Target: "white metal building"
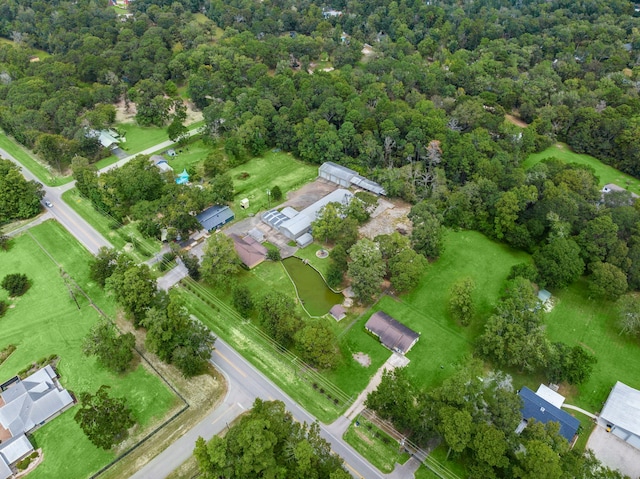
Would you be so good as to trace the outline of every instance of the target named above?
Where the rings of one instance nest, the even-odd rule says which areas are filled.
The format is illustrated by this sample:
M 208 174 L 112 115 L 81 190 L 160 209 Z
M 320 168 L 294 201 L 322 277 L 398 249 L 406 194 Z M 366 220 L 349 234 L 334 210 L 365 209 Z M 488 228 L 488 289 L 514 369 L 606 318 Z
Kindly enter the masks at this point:
M 606 422 L 611 428 L 611 433 L 630 444 L 636 448 L 640 449 L 640 391 L 632 388 L 618 381 L 613 388 L 600 414 L 600 419 Z
M 368 191 L 377 195 L 386 195 L 384 188 L 380 185 L 360 175 L 355 171 L 341 165 L 331 162 L 324 162 L 319 169 L 319 177 L 320 177 L 338 185 L 344 187 L 349 187 L 353 186 Z

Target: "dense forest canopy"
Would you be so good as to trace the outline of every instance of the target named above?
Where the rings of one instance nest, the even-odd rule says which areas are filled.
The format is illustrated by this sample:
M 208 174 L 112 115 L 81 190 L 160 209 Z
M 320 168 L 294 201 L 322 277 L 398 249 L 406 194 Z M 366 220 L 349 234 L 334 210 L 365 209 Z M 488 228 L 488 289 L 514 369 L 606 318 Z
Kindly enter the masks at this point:
M 0 127 L 62 169 L 76 153 L 94 160 L 102 154 L 94 138 L 86 138 L 85 127 L 101 128 L 114 121 L 108 105 L 123 97 L 139 102 L 138 120 L 143 124 L 168 123 L 177 84 L 187 83 L 192 101 L 205 111 L 210 134 L 227 136 L 230 154 L 258 154 L 271 144 L 293 151 L 309 161 L 337 160 L 364 169 L 406 165 L 408 157 L 420 161 L 422 150 L 433 138 L 443 142 L 443 163 L 449 180 L 462 183 L 476 172 L 480 160 L 487 158 L 515 164 L 523 155 L 556 140 L 567 141 L 576 151 L 587 152 L 639 176 L 637 52 L 640 42 L 632 3 L 625 1 L 600 2 L 524 1 L 337 2 L 330 5 L 291 1 L 237 2 L 132 2 L 132 16 L 118 16 L 104 1 L 48 2 L 4 0 L 0 3 L 0 36 L 47 51 L 51 56 L 32 63 L 26 49 L 0 46 Z M 514 109 L 532 126 L 521 134 L 505 123 L 503 114 Z M 337 72 L 308 74 L 306 70 L 321 58 L 329 58 Z M 214 24 L 200 21 L 201 11 L 225 31 L 221 39 L 214 41 Z M 361 50 L 365 42 L 374 46 L 374 53 L 363 61 Z M 339 15 L 324 15 L 329 6 L 340 11 Z
M 78 154 L 92 163 L 104 153 L 87 130 L 107 127 L 115 121 L 114 101 L 136 102 L 138 122 L 143 125 L 179 125 L 185 119 L 179 86 L 205 115 L 205 139 L 224 147 L 226 165 L 233 166 L 276 146 L 310 162 L 335 161 L 367 174 L 383 184 L 389 194 L 413 202 L 428 201 L 429 223 L 476 230 L 533 253 L 539 275 L 529 278 L 552 287 L 569 284 L 586 270 L 598 282 L 593 291 L 610 298 L 639 287 L 640 235 L 637 210 L 630 206 L 630 198 L 613 196 L 602 204 L 597 179 L 591 170 L 550 160 L 526 171 L 519 165 L 528 154 L 564 140 L 575 150 L 591 153 L 627 172 L 640 176 L 638 70 L 638 23 L 631 2 L 502 1 L 352 2 L 328 5 L 303 2 L 132 2 L 130 15 L 117 15 L 103 2 L 37 2 L 1 0 L 0 34 L 14 40 L 14 45 L 0 45 L 0 126 L 63 171 Z M 168 198 L 152 185 L 129 192 L 117 173 L 99 180 L 86 163 L 76 158 L 78 187 L 97 205 L 119 218 L 139 218 L 148 234 L 157 234 L 161 225 L 187 233 L 193 222 L 183 214 L 158 225 L 153 213 Z M 230 198 L 229 179 L 214 157 L 200 177 L 226 185 L 224 199 Z M 34 63 L 27 47 L 39 48 L 51 54 Z M 531 124 L 523 129 L 504 118 L 510 112 Z M 193 212 L 206 199 L 184 197 Z M 158 175 L 148 174 L 149 181 L 160 186 Z M 105 190 L 111 180 L 118 188 Z

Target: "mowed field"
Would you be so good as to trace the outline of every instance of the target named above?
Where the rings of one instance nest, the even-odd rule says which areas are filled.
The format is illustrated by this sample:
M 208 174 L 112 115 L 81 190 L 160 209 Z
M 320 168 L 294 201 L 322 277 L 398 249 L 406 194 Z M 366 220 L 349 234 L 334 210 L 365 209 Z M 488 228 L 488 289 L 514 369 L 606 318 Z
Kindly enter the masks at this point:
M 485 319 L 491 313 L 512 265 L 529 260 L 527 254 L 493 241 L 474 231 L 449 231 L 446 238 L 444 252 L 438 260 L 431 264 L 416 289 L 402 298 L 383 297 L 373 309 L 383 310 L 420 334 L 420 339 L 407 355 L 411 362 L 408 368 L 411 377 L 424 388 L 434 387 L 455 371 L 457 364 L 464 356 L 472 351 L 472 341 L 481 332 Z M 450 318 L 448 307 L 451 286 L 458 280 L 467 277 L 473 278 L 476 286 L 473 296 L 477 314 L 469 327 L 462 327 Z
M 318 166 L 310 165 L 294 158 L 291 154 L 282 152 L 269 151 L 262 157 L 257 157 L 242 165 L 237 166 L 229 171 L 234 183 L 235 196 L 232 208 L 237 218 L 243 218 L 251 214 L 256 214 L 261 211 L 268 209 L 269 205 L 273 208 L 286 199 L 287 192 L 297 189 L 318 176 Z M 284 198 L 280 201 L 269 200 L 267 191 L 272 189 L 277 185 L 281 190 Z M 251 206 L 246 210 L 240 209 L 240 201 L 248 197 Z
M 25 273 L 33 284 L 24 297 L 8 300 L 13 306 L 0 321 L 0 350 L 10 344 L 17 346 L 16 350 L 0 367 L 0 381 L 6 380 L 31 363 L 49 355 L 57 354 L 60 358 L 57 368 L 63 385 L 76 395 L 82 392 L 94 392 L 103 384 L 109 385 L 114 396 L 126 397 L 136 419 L 143 426 L 151 424 L 163 416 L 177 404 L 176 398 L 158 377 L 151 374 L 139 363 L 134 371 L 122 376 L 115 375 L 97 366 L 94 358 L 86 358 L 81 351 L 82 340 L 99 318 L 98 314 L 81 295 L 76 294 L 80 309 L 73 300 L 58 267 L 39 246 L 38 241 L 70 276 L 78 282 L 98 305 L 112 317 L 115 312 L 115 305 L 96 285 L 88 281 L 88 262 L 90 255 L 56 222 L 48 221 L 15 239 L 10 252 L 0 252 L 0 277 L 10 273 Z M 76 408 L 72 408 L 34 433 L 35 443 L 44 450 L 44 462 L 28 477 L 37 478 L 85 478 L 116 457 L 117 451 L 103 451 L 90 443 L 73 419 Z M 6 291 L 0 289 L 0 299 L 7 301 Z
M 605 164 L 596 158 L 586 154 L 580 154 L 573 152 L 567 144 L 558 143 L 541 152 L 532 154 L 523 162 L 522 166 L 526 169 L 530 168 L 544 159 L 554 157 L 568 163 L 576 163 L 589 166 L 593 168 L 600 181 L 600 186 L 610 183 L 614 183 L 635 193 L 640 195 L 640 180 L 633 177 Z
M 640 345 L 638 340 L 620 334 L 616 324 L 616 315 L 614 303 L 590 297 L 586 280 L 583 279 L 565 289 L 557 292 L 556 298 L 557 304 L 550 313 L 546 313 L 548 334 L 552 341 L 563 341 L 571 346 L 580 345 L 595 355 L 598 361 L 588 382 L 566 391 L 568 403 L 574 403 L 593 413 L 599 412 L 616 381 L 620 381 L 636 389 L 640 389 Z

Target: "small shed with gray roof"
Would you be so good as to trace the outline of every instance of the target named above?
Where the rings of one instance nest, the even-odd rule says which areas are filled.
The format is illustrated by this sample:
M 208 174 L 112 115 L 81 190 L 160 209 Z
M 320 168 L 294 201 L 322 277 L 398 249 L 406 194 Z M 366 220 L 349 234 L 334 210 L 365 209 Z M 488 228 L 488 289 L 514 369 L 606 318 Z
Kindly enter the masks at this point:
M 418 341 L 420 334 L 412 330 L 395 319 L 386 313 L 379 311 L 372 315 L 365 325 L 365 329 L 378 337 L 384 346 L 393 351 L 404 355 L 409 351 L 414 344 Z
M 623 440 L 634 447 L 640 449 L 640 391 L 618 381 L 614 386 L 600 414 L 600 419 L 606 422 L 611 429 L 611 433 Z

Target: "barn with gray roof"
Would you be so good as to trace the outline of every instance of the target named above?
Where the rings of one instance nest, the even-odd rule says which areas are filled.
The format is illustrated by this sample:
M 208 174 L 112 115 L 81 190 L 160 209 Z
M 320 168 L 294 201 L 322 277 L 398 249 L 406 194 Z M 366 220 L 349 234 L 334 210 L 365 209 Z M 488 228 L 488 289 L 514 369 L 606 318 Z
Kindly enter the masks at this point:
M 225 205 L 214 205 L 196 216 L 202 227 L 208 231 L 216 230 L 234 219 L 234 215 L 231 209 Z
M 319 177 L 343 187 L 349 187 L 353 186 L 368 191 L 377 195 L 387 195 L 384 189 L 381 185 L 362 176 L 355 171 L 341 165 L 331 162 L 324 162 L 319 169 Z

